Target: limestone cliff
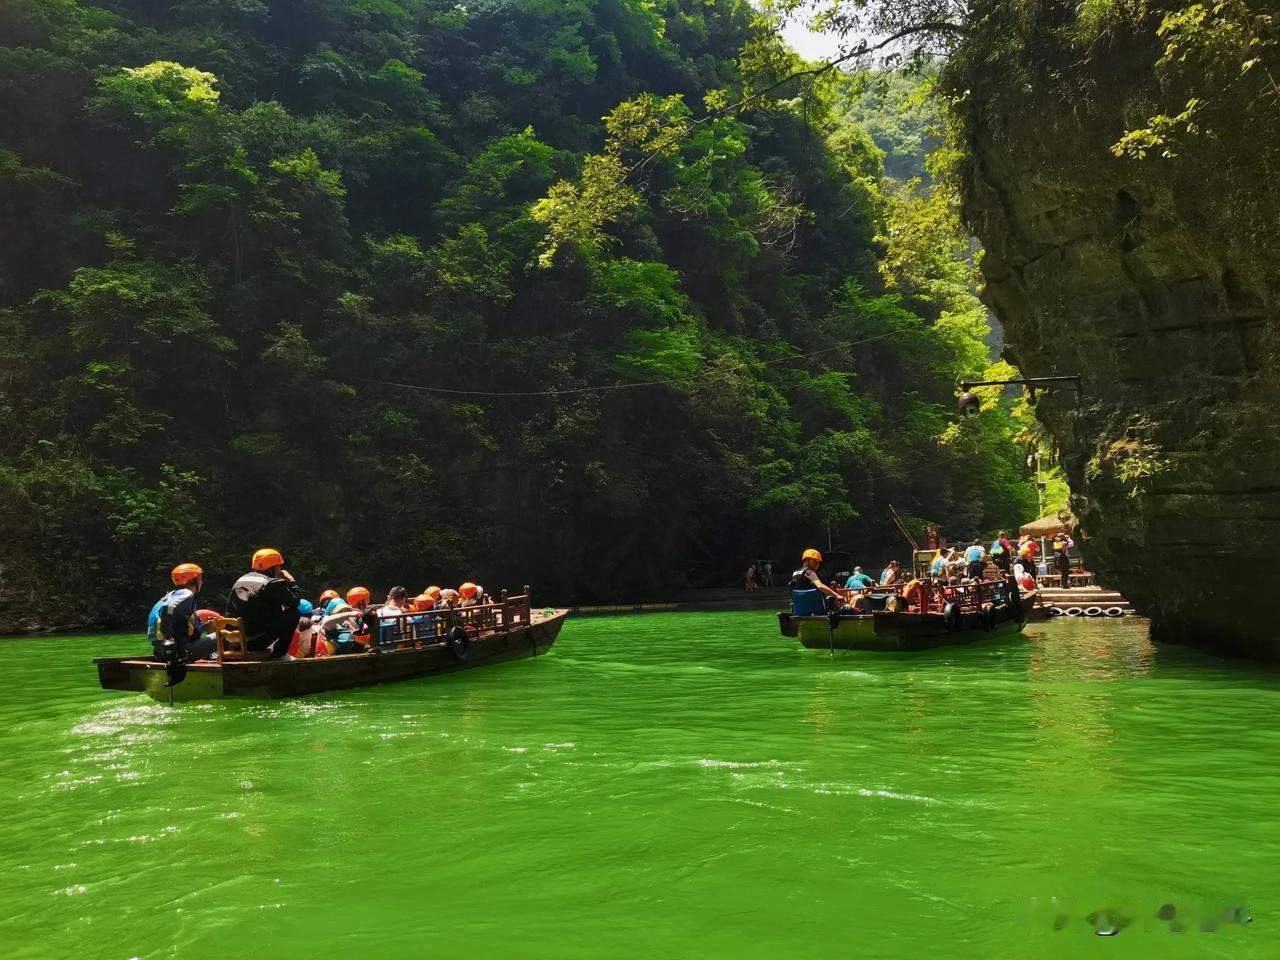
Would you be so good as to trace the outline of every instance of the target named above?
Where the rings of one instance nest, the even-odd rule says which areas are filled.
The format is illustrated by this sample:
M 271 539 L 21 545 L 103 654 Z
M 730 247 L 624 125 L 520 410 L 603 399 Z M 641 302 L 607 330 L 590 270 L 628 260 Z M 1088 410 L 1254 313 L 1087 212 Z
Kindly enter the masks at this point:
M 1080 373 L 1084 377 L 1081 397 L 1059 392 L 1042 398 L 1038 413 L 1059 445 L 1085 556 L 1096 571 L 1152 618 L 1158 637 L 1199 642 L 1224 652 L 1280 656 L 1280 629 L 1272 608 L 1280 590 L 1280 362 L 1280 95 L 1262 74 L 1240 77 L 1239 61 L 1227 62 L 1220 77 L 1197 63 L 1161 69 L 1160 4 L 1131 4 L 1141 12 L 1090 35 L 1077 18 L 1086 4 L 992 2 L 982 33 L 952 65 L 949 77 L 969 155 L 962 176 L 966 216 L 985 247 L 985 298 L 1006 329 L 1006 354 L 1027 376 Z M 1141 159 L 1117 158 L 1109 147 L 1153 114 L 1181 109 L 1192 96 L 1202 98 L 1198 131 L 1179 130 L 1177 140 Z

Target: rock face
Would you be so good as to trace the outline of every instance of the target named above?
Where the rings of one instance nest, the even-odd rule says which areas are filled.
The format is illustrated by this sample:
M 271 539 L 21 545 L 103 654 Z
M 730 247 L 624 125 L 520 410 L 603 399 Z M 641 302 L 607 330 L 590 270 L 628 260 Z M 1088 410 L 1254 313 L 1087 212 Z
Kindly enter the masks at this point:
M 1146 615 L 1161 639 L 1198 642 L 1222 652 L 1280 658 L 1280 623 L 1272 612 L 1280 586 L 1280 440 L 1280 95 L 1251 74 L 1241 79 L 1239 57 L 1218 69 L 1195 63 L 1157 68 L 1165 43 L 1154 35 L 1161 12 L 1122 22 L 1090 37 L 1076 20 L 1079 3 L 991 3 L 990 34 L 973 42 L 948 70 L 970 152 L 962 174 L 966 216 L 985 247 L 985 298 L 1007 330 L 1006 355 L 1028 376 L 1081 374 L 1083 389 L 1043 395 L 1037 413 L 1060 447 L 1085 558 L 1105 583 L 1122 591 Z M 1178 113 L 1194 95 L 1204 98 L 1199 132 L 1178 137 L 1174 157 L 1117 158 L 1109 147 L 1155 113 Z

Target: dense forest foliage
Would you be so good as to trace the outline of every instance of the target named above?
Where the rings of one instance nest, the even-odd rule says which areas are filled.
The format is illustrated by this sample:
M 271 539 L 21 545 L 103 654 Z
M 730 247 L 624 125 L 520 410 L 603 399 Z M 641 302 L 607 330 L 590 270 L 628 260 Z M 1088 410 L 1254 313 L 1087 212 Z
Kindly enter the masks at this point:
M 766 27 L 745 2 L 664 0 L 235 0 L 7 0 L 0 12 L 0 526 L 0 626 L 133 621 L 179 559 L 202 563 L 219 589 L 241 572 L 257 545 L 276 545 L 310 592 L 359 580 L 374 587 L 476 578 L 493 587 L 531 582 L 545 599 L 640 597 L 729 580 L 755 556 L 782 560 L 827 538 L 874 562 L 899 543 L 886 506 L 967 535 L 1018 522 L 1036 511 L 1013 421 L 999 408 L 955 425 L 953 384 L 987 367 L 986 316 L 972 293 L 972 259 L 949 193 L 908 163 L 892 185 L 873 135 L 888 128 L 927 138 L 915 120 L 883 117 L 868 135 L 866 95 L 847 83 L 826 84 L 812 97 L 708 110 L 739 95 L 741 47 Z M 598 201 L 590 191 L 607 115 L 622 101 L 649 96 L 700 119 L 661 152 L 619 152 L 628 195 L 601 198 L 591 230 L 573 219 Z

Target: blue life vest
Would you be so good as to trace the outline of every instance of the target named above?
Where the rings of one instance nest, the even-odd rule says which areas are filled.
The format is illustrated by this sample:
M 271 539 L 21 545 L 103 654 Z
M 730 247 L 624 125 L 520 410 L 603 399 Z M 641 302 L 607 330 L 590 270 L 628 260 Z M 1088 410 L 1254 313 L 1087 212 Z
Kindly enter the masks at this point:
M 991 550 L 991 555 L 1002 555 L 1004 552 L 1004 548 L 1002 544 L 998 539 L 992 543 Z
M 982 560 L 984 555 L 981 546 L 970 546 L 965 553 L 965 559 L 971 563 L 977 562 Z
M 199 637 L 201 626 L 196 610 L 195 594 L 188 588 L 182 587 L 170 591 L 154 606 L 149 617 L 148 636 L 154 646 L 161 647 L 171 642 L 177 647 L 180 656 L 185 656 L 186 645 Z

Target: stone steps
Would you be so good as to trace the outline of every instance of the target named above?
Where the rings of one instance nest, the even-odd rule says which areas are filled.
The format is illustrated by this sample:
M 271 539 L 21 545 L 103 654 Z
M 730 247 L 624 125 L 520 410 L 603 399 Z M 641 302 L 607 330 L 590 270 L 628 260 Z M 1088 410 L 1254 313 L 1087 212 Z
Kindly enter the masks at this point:
M 1104 610 L 1116 607 L 1120 607 L 1127 616 L 1135 613 L 1128 600 L 1119 592 L 1098 586 L 1077 587 L 1065 589 L 1042 583 L 1040 593 L 1044 604 L 1062 611 L 1078 607 L 1082 611 L 1089 608 L 1100 608 Z

